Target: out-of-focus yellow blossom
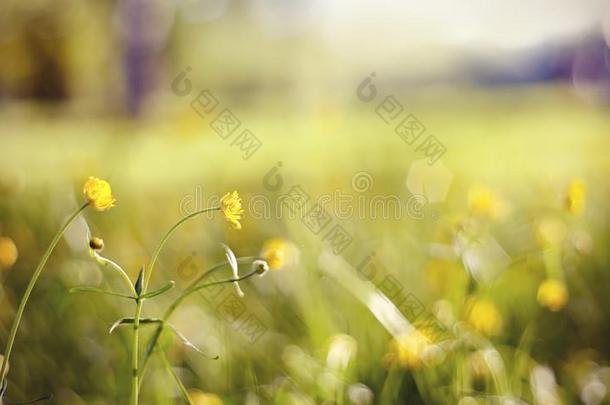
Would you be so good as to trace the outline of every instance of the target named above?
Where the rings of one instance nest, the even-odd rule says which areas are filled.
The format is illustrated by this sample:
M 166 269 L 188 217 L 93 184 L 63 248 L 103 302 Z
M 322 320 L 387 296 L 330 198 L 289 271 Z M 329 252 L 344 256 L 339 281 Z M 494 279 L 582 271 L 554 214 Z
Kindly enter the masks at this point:
M 231 223 L 234 228 L 238 230 L 242 228 L 240 223 L 241 217 L 244 211 L 241 204 L 241 198 L 236 190 L 228 193 L 223 196 L 220 202 L 221 209 L 226 219 Z
M 473 213 L 494 219 L 498 219 L 504 215 L 506 210 L 505 204 L 502 200 L 492 189 L 481 186 L 474 186 L 469 189 L 468 196 L 468 204 L 469 208 Z
M 116 200 L 113 196 L 110 184 L 107 181 L 90 176 L 84 185 L 83 192 L 89 204 L 99 211 L 103 211 L 113 207 Z
M 501 331 L 503 322 L 501 314 L 493 303 L 486 299 L 471 301 L 467 307 L 466 320 L 473 328 L 476 331 L 487 336 L 493 336 L 498 335 Z
M 422 366 L 425 352 L 430 345 L 429 339 L 424 335 L 418 331 L 414 331 L 411 333 L 403 335 L 396 339 L 393 339 L 390 343 L 389 351 L 386 356 L 386 361 L 391 365 L 395 364 L 401 367 L 410 368 L 418 368 Z
M 223 401 L 218 395 L 211 393 L 205 393 L 202 391 L 195 389 L 190 389 L 188 392 L 191 400 L 194 405 L 223 405 Z
M 574 179 L 569 184 L 567 192 L 565 201 L 567 210 L 572 214 L 577 215 L 581 214 L 584 208 L 586 196 L 586 187 L 584 182 L 580 179 Z
M 0 237 L 0 268 L 8 269 L 15 263 L 18 257 L 18 251 L 16 246 L 12 239 L 5 237 Z
M 547 279 L 539 286 L 537 295 L 538 303 L 552 311 L 558 311 L 564 307 L 568 300 L 569 296 L 565 283 L 555 279 Z
M 268 263 L 269 269 L 274 270 L 278 270 L 282 268 L 286 263 L 288 259 L 289 251 L 289 244 L 285 241 L 281 239 L 277 238 L 273 238 L 266 241 L 263 245 L 261 252 L 260 257 Z
M 538 238 L 543 245 L 548 247 L 551 246 L 556 246 L 562 243 L 565 239 L 567 235 L 567 228 L 565 224 L 561 220 L 554 218 L 546 218 L 538 223 L 537 228 L 537 234 Z

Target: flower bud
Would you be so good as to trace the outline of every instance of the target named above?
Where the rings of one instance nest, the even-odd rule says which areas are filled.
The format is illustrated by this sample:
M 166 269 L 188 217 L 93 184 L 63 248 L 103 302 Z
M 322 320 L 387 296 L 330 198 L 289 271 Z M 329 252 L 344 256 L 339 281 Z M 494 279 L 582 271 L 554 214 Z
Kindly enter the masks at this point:
M 269 270 L 269 266 L 267 262 L 265 260 L 257 259 L 258 260 L 254 260 L 252 264 L 253 270 L 255 270 L 260 277 L 261 277 L 266 274 Z
M 100 238 L 96 237 L 92 237 L 89 242 L 89 246 L 92 250 L 99 251 L 103 250 L 104 246 L 104 241 Z

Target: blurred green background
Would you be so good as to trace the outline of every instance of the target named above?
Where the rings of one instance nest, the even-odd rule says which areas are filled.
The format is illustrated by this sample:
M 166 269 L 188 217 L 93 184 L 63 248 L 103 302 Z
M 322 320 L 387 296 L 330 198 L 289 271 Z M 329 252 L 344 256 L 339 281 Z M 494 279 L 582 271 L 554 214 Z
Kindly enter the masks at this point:
M 127 404 L 130 387 L 131 327 L 107 333 L 114 320 L 134 315 L 132 302 L 99 295 L 70 293 L 72 286 L 91 286 L 122 292 L 121 279 L 88 256 L 88 233 L 105 239 L 103 255 L 121 264 L 134 280 L 167 229 L 183 215 L 216 202 L 226 191 L 239 190 L 246 213 L 241 231 L 232 230 L 219 213 L 187 222 L 167 243 L 152 279 L 152 289 L 175 279 L 176 288 L 144 305 L 145 317 L 157 317 L 204 270 L 224 260 L 223 242 L 239 256 L 264 256 L 264 244 L 280 238 L 286 259 L 281 269 L 241 282 L 246 297 L 237 299 L 230 284 L 189 298 L 172 317 L 172 324 L 200 349 L 220 359 L 208 360 L 166 333 L 161 345 L 196 404 L 425 404 L 610 403 L 610 350 L 609 245 L 610 143 L 608 22 L 602 2 L 541 2 L 523 7 L 500 3 L 457 5 L 439 0 L 426 7 L 415 3 L 224 1 L 55 1 L 5 1 L 0 7 L 0 342 L 4 345 L 20 299 L 39 259 L 62 222 L 82 201 L 82 185 L 89 175 L 109 180 L 118 205 L 107 212 L 88 211 L 66 232 L 34 291 L 12 354 L 7 397 L 15 403 L 52 393 L 54 404 Z M 143 380 L 141 404 L 183 403 L 170 376 L 155 356 Z M 305 210 L 292 215 L 283 202 L 297 186 L 309 195 L 308 208 L 321 206 L 326 214 L 322 231 L 311 231 Z M 417 141 L 409 145 L 394 129 L 410 113 L 426 128 Z M 242 124 L 225 139 L 213 123 L 226 107 Z M 206 89 L 217 102 L 212 111 L 199 115 L 191 103 Z M 432 156 L 417 146 L 432 133 L 445 152 Z M 337 224 L 347 233 L 349 244 L 337 247 L 327 234 Z M 247 127 L 257 139 L 258 150 L 246 149 L 236 141 Z M 230 300 L 239 301 L 237 318 L 227 313 Z M 402 106 L 384 111 L 389 95 Z M 372 87 L 361 84 L 374 72 Z M 374 91 L 369 102 L 361 90 Z M 142 327 L 146 339 L 153 327 Z M 217 277 L 232 275 L 227 267 Z

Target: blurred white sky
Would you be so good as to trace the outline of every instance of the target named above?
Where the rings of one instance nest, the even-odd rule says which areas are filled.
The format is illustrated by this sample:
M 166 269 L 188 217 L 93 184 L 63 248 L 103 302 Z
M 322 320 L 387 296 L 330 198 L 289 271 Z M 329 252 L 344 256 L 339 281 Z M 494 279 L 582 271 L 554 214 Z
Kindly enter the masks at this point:
M 336 54 L 352 60 L 378 58 L 380 63 L 395 58 L 400 59 L 417 58 L 425 52 L 427 61 L 436 54 L 441 58 L 451 57 L 452 51 L 463 53 L 465 51 L 480 55 L 527 50 L 541 45 L 569 43 L 600 29 L 605 15 L 607 20 L 610 2 L 606 0 L 531 0 L 527 1 L 483 0 L 458 1 L 454 0 L 380 0 L 296 0 L 290 1 L 268 0 L 253 0 L 252 9 L 267 30 L 276 35 L 286 35 L 308 33 L 321 36 Z
M 372 39 L 385 43 L 393 40 L 406 46 L 423 43 L 465 46 L 479 49 L 488 47 L 512 49 L 539 45 L 549 41 L 564 39 L 589 32 L 600 24 L 603 15 L 608 9 L 610 2 L 603 0 L 540 0 L 518 1 L 496 0 L 471 0 L 467 1 L 447 0 L 420 1 L 414 0 L 393 1 L 349 0 L 319 0 L 314 3 L 323 14 L 322 28 L 331 40 L 368 41 Z

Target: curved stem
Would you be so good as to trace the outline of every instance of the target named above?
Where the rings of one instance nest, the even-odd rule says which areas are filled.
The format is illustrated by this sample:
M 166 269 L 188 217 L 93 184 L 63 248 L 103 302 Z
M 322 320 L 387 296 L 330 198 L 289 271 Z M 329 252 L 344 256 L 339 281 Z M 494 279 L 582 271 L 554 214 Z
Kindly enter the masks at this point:
M 139 395 L 139 373 L 138 368 L 139 346 L 139 323 L 142 312 L 143 300 L 137 299 L 134 319 L 132 345 L 132 376 L 131 399 L 130 403 L 133 405 L 138 405 Z M 152 257 L 147 269 L 145 270 L 143 287 L 141 293 L 142 294 L 146 293 L 156 261 L 163 247 L 169 238 L 178 227 L 185 222 L 203 213 L 221 209 L 219 207 L 213 207 L 196 211 L 182 218 L 173 225 L 166 233 L 153 253 Z
M 220 207 L 212 207 L 196 211 L 182 218 L 171 227 L 166 233 L 162 239 L 151 257 L 151 261 L 146 272 L 144 276 L 144 284 L 143 293 L 147 290 L 152 274 L 155 264 L 162 249 L 169 238 L 174 232 L 178 227 L 188 220 L 193 218 L 201 214 L 211 211 L 220 210 Z
M 96 260 L 102 265 L 109 265 L 116 270 L 120 274 L 134 297 L 138 296 L 132 283 L 124 269 L 119 265 L 113 261 L 107 258 L 102 256 L 96 252 L 94 252 L 94 256 Z
M 214 265 L 203 273 L 195 280 L 189 285 L 185 291 L 191 288 L 199 283 L 205 279 L 206 277 L 228 265 L 229 265 L 229 261 L 224 261 Z M 245 256 L 237 258 L 238 264 L 251 263 L 258 258 L 255 256 Z
M 183 292 L 168 308 L 161 319 L 161 323 L 157 327 L 150 340 L 147 350 L 147 354 L 144 359 L 141 370 L 142 375 L 144 374 L 150 357 L 153 352 L 163 330 L 164 323 L 167 322 L 182 301 L 190 295 L 195 292 L 208 287 L 221 284 L 230 283 L 247 279 L 258 273 L 254 270 L 241 277 L 222 280 L 200 285 L 192 285 Z M 222 267 L 218 265 L 213 267 L 204 274 L 208 274 Z M 229 264 L 227 262 L 222 264 Z
M 90 203 L 87 202 L 74 211 L 59 230 L 52 240 L 50 244 L 42 257 L 29 282 L 18 308 L 16 316 L 13 322 L 5 350 L 2 365 L 0 369 L 0 380 L 3 384 L 7 373 L 7 366 L 11 354 L 17 331 L 22 320 L 23 314 L 31 293 L 51 254 L 68 227 L 75 219 Z
M 257 270 L 253 270 L 241 277 L 212 282 L 194 286 L 184 291 L 165 312 L 162 318 L 163 321 L 167 321 L 182 301 L 192 294 L 202 289 L 216 285 L 227 283 L 231 283 L 241 281 L 249 278 L 253 276 L 259 272 Z

